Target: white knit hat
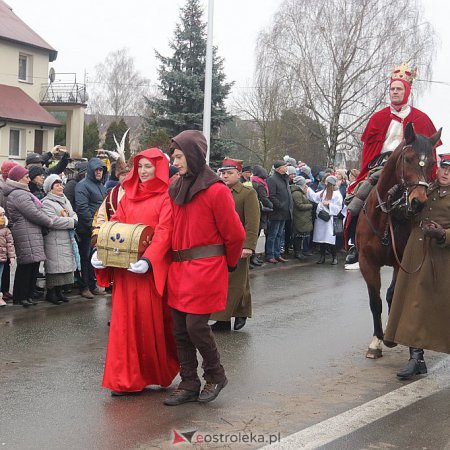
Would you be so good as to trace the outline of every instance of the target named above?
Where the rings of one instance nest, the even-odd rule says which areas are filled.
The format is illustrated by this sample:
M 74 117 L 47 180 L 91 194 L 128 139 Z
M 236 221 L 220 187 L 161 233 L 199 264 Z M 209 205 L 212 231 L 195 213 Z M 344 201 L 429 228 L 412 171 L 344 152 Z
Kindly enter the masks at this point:
M 46 194 L 51 190 L 53 185 L 56 181 L 60 181 L 62 184 L 62 182 L 61 178 L 57 175 L 56 174 L 52 174 L 45 179 L 43 186 L 44 191 Z

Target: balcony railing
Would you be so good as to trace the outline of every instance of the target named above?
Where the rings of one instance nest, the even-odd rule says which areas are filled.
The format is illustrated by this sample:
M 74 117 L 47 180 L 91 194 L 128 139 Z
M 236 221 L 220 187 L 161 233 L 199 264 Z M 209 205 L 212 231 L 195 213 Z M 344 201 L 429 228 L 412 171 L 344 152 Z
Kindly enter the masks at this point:
M 40 103 L 69 104 L 86 104 L 88 97 L 85 84 L 75 83 L 57 83 L 53 82 L 53 83 L 42 85 L 40 97 Z

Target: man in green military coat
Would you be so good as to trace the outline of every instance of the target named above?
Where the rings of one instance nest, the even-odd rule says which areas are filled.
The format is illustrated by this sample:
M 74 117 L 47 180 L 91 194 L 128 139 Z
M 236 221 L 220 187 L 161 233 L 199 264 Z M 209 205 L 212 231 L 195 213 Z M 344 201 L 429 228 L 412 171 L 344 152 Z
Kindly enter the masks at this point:
M 427 349 L 450 354 L 450 279 L 449 275 L 450 261 L 450 154 L 442 155 L 436 181 L 429 187 L 427 204 L 419 216 L 408 240 L 401 264 L 412 274 L 400 271 L 396 283 L 393 300 L 384 339 L 387 346 L 392 346 L 396 343 L 410 346 L 410 358 L 405 368 L 396 375 L 402 379 L 409 379 L 415 375 L 427 373 L 423 349 Z M 424 261 L 419 271 L 414 273 L 415 269 Z
M 252 316 L 251 294 L 249 280 L 249 259 L 256 248 L 258 238 L 260 217 L 260 208 L 257 193 L 252 187 L 245 186 L 240 182 L 240 178 L 242 170 L 242 161 L 229 158 L 225 158 L 220 169 L 221 174 L 224 181 L 231 190 L 235 203 L 235 208 L 245 229 L 246 235 L 240 260 L 235 271 L 229 274 L 229 283 L 226 310 L 211 314 L 211 319 L 218 321 L 210 327 L 214 331 L 225 331 L 231 329 L 231 318 L 235 316 L 234 326 L 234 330 L 240 330 L 245 325 L 247 318 Z

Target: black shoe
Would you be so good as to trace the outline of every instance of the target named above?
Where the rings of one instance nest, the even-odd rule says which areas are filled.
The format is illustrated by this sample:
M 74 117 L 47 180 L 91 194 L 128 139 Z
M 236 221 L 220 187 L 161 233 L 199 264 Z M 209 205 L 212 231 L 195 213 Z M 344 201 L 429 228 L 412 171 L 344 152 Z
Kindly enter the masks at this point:
M 411 358 L 405 367 L 402 371 L 397 373 L 397 377 L 404 380 L 407 380 L 413 377 L 414 375 L 425 374 L 427 373 L 427 368 L 424 360 L 421 361 Z
M 250 263 L 249 264 L 249 269 L 251 270 L 255 269 L 256 266 Z
M 303 255 L 307 257 L 312 256 L 313 256 L 313 253 L 311 252 L 302 252 Z
M 124 396 L 134 396 L 138 395 L 142 393 L 142 391 L 129 392 L 125 391 L 111 391 L 111 396 L 115 397 Z
M 222 389 L 227 385 L 228 381 L 225 377 L 225 380 L 221 383 L 214 384 L 214 383 L 207 382 L 204 387 L 202 391 L 198 397 L 198 402 L 202 403 L 206 403 L 214 400 L 219 394 Z
M 253 254 L 250 259 L 250 264 L 254 266 L 261 266 L 262 264 L 262 263 L 257 257 L 255 254 Z
M 69 299 L 64 295 L 63 291 L 62 286 L 59 286 L 55 288 L 56 296 L 56 298 L 62 302 L 68 303 L 69 301 Z
M 306 256 L 301 253 L 295 253 L 294 256 L 296 259 L 301 260 L 305 260 L 306 258 Z
M 56 294 L 56 290 L 55 288 L 51 288 L 47 290 L 46 298 L 45 299 L 46 301 L 56 305 L 59 305 L 63 303 L 62 301 L 57 298 Z
M 41 299 L 44 293 L 44 291 L 41 291 L 35 290 L 32 295 L 32 297 L 34 300 L 38 300 Z
M 237 331 L 243 328 L 244 327 L 246 323 L 247 317 L 236 317 L 234 323 L 234 330 Z
M 33 305 L 32 304 L 32 303 L 27 300 L 22 300 L 24 301 L 20 301 L 18 304 L 22 305 L 23 307 L 27 308 Z
M 230 331 L 231 329 L 231 321 L 216 321 L 215 323 L 211 325 L 211 330 L 214 331 Z
M 323 255 L 321 255 L 319 260 L 315 263 L 318 264 L 324 264 L 325 262 L 325 256 Z
M 164 404 L 168 406 L 175 406 L 190 402 L 195 402 L 198 400 L 199 396 L 198 392 L 181 389 L 176 388 L 169 396 L 164 399 Z
M 34 301 L 34 299 L 32 298 L 30 298 L 27 300 L 30 305 L 34 306 L 38 304 L 38 302 Z
M 427 373 L 427 368 L 424 359 L 424 354 L 423 349 L 415 348 L 410 346 L 410 358 L 405 368 L 397 374 L 397 378 L 398 377 L 402 379 L 407 380 L 413 377 L 414 375 L 425 374 Z
M 351 246 L 346 257 L 345 263 L 348 264 L 353 264 L 357 262 L 358 262 L 358 252 L 356 246 L 352 245 L 354 246 Z
M 334 257 L 332 260 L 331 265 L 337 265 L 338 263 L 337 257 Z

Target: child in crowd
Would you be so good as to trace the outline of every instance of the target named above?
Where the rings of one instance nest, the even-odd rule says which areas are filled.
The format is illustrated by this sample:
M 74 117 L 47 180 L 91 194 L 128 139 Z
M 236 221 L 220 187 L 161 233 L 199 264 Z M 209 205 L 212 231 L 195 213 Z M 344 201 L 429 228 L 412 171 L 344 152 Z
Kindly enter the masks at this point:
M 11 266 L 15 264 L 15 259 L 16 257 L 13 237 L 11 232 L 7 225 L 8 225 L 8 220 L 5 214 L 5 211 L 3 207 L 0 207 L 0 307 L 5 306 L 6 304 L 2 297 L 3 295 L 1 292 L 1 281 L 3 270 L 8 258 L 10 259 Z

